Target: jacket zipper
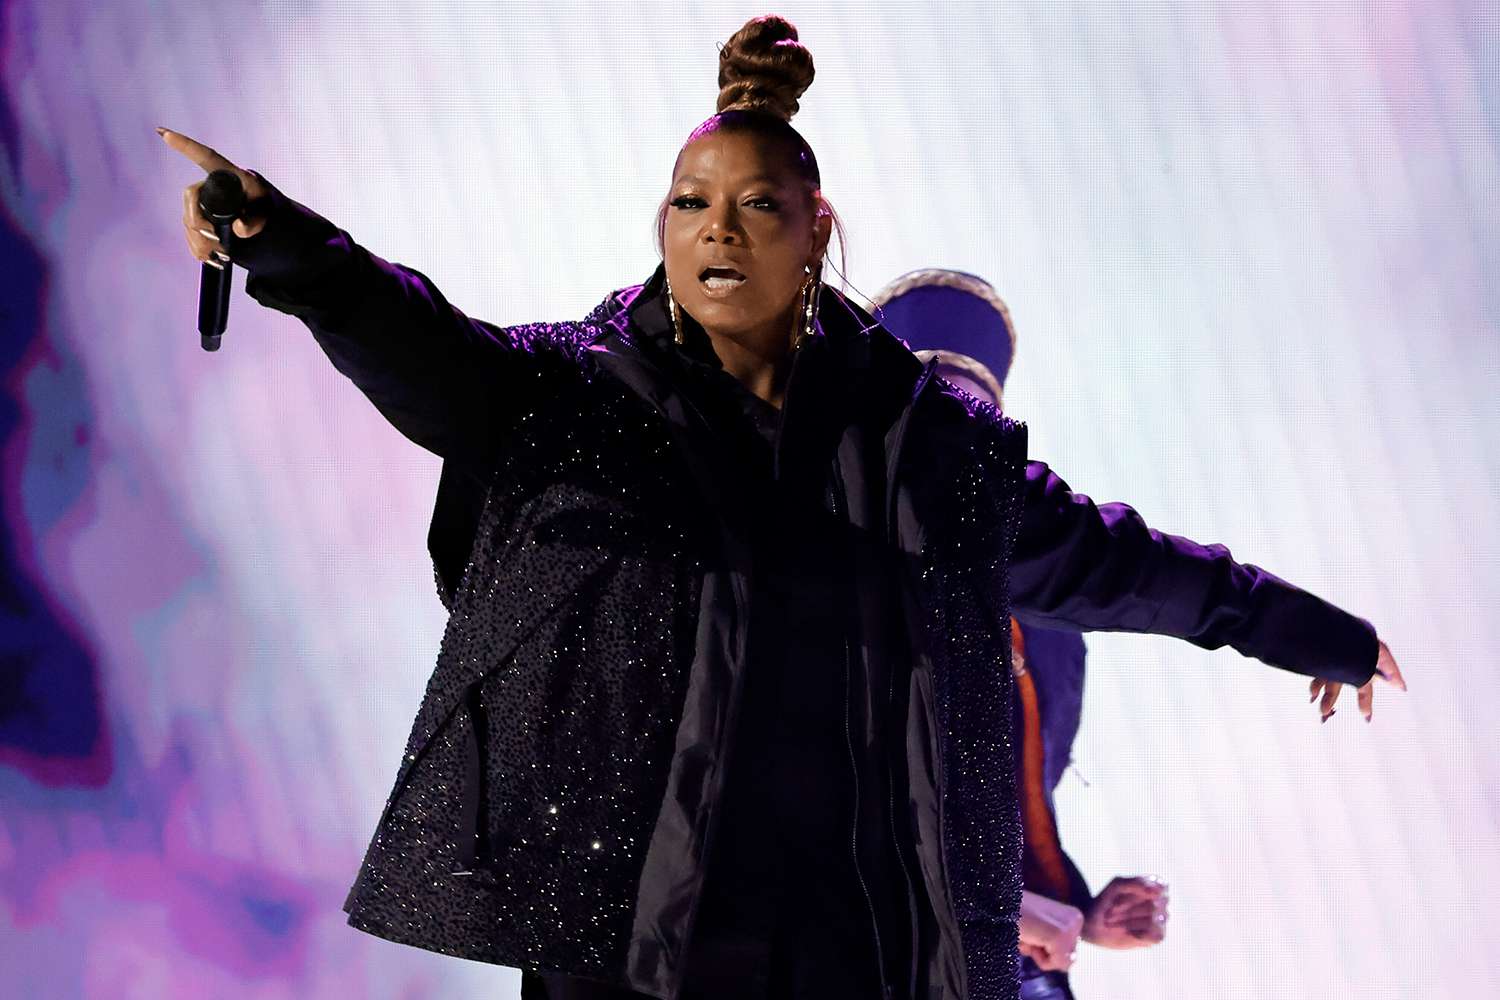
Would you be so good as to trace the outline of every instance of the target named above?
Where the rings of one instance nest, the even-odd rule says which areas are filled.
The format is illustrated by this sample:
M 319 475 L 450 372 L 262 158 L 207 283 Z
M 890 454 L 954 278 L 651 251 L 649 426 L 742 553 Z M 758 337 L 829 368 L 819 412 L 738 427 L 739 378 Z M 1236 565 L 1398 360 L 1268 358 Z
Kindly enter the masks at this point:
M 865 901 L 874 941 L 878 979 L 882 997 L 891 997 L 878 919 L 872 896 L 861 870 L 858 849 L 858 832 L 860 820 L 860 786 L 858 762 L 852 734 L 851 716 L 852 656 L 846 623 L 843 640 L 844 652 L 844 732 L 853 781 L 853 814 L 850 833 L 851 858 L 855 875 Z M 841 488 L 836 469 L 834 479 L 830 484 L 828 497 L 834 517 L 843 517 Z

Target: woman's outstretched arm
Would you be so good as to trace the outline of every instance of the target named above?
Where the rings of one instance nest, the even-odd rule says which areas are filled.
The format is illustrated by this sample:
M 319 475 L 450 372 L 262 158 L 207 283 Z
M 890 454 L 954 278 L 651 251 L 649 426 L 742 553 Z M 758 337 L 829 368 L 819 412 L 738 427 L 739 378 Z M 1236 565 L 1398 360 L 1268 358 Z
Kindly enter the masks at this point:
M 507 362 L 529 354 L 499 327 L 469 317 L 448 302 L 430 279 L 410 268 L 386 261 L 357 244 L 346 231 L 281 193 L 257 173 L 237 167 L 210 148 L 177 133 L 162 130 L 165 143 L 205 170 L 230 169 L 239 175 L 252 204 L 243 223 L 237 221 L 231 246 L 221 247 L 197 207 L 198 182 L 184 191 L 184 219 L 190 249 L 198 260 L 218 266 L 225 256 L 247 270 L 246 292 L 260 303 L 303 320 L 339 371 L 349 377 L 399 431 L 418 444 L 444 457 L 465 458 L 487 451 L 496 406 L 520 378 L 506 378 Z
M 1119 503 L 1100 505 L 1074 491 L 1042 462 L 1027 463 L 1020 528 L 1010 566 L 1012 603 L 1020 620 L 1082 630 L 1142 632 L 1174 636 L 1208 649 L 1230 646 L 1242 654 L 1301 674 L 1366 687 L 1378 668 L 1393 684 L 1405 685 L 1371 624 L 1253 565 L 1236 562 L 1225 546 L 1201 544 L 1150 528 L 1133 508 Z

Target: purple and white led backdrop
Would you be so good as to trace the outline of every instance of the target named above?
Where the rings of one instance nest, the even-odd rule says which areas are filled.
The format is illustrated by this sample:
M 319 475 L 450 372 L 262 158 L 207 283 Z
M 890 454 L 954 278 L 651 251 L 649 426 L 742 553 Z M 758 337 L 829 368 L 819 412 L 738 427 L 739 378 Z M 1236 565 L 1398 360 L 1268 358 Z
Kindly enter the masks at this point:
M 866 294 L 913 267 L 950 266 L 987 276 L 1007 299 L 1020 336 L 1006 405 L 1031 425 L 1034 451 L 1095 499 L 1131 501 L 1157 527 L 1215 542 L 1374 621 L 1404 666 L 1411 693 L 1379 689 L 1373 726 L 1346 706 L 1323 726 L 1297 677 L 1165 639 L 1093 636 L 1083 730 L 1058 802 L 1063 839 L 1097 889 L 1115 874 L 1156 873 L 1173 886 L 1168 940 L 1135 953 L 1081 947 L 1073 981 L 1080 997 L 1456 997 L 1500 995 L 1500 634 L 1500 42 L 1500 16 L 1483 3 L 1037 4 L 779 4 L 814 53 L 819 73 L 798 118 L 850 233 L 850 279 Z M 423 543 L 439 465 L 388 427 L 291 318 L 260 309 L 237 288 L 222 352 L 198 349 L 197 272 L 180 232 L 181 188 L 201 176 L 156 138 L 157 123 L 202 139 L 337 222 L 380 255 L 421 268 L 466 312 L 500 323 L 580 316 L 610 289 L 644 279 L 655 265 L 650 226 L 680 142 L 713 108 L 718 42 L 763 7 L 744 5 L 9 0 L 0 9 L 0 277 L 4 388 L 0 401 L 4 582 L 0 632 L 0 995 L 33 998 L 414 998 L 515 996 L 516 973 L 405 949 L 349 930 L 339 907 L 385 797 L 444 624 Z

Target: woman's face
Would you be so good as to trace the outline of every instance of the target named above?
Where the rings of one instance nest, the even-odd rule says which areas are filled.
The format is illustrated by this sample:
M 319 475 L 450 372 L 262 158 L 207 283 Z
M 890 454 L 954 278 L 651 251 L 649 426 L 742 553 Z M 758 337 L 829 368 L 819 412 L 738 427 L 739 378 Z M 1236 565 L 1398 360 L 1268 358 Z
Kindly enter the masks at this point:
M 798 306 L 807 268 L 821 261 L 829 239 L 831 220 L 817 211 L 820 200 L 798 176 L 780 143 L 747 133 L 720 131 L 699 138 L 680 153 L 669 194 L 663 233 L 663 247 L 667 277 L 679 306 L 711 333 L 739 339 L 790 336 L 793 310 Z

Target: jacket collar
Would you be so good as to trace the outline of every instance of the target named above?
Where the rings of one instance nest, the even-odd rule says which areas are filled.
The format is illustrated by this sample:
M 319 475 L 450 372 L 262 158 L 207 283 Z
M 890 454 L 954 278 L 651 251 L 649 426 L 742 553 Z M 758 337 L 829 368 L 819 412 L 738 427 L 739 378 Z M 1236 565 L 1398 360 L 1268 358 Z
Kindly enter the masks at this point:
M 890 401 L 898 396 L 908 403 L 931 381 L 931 374 L 906 346 L 849 297 L 824 284 L 818 310 L 817 335 L 827 340 L 846 378 L 858 385 L 858 395 Z M 590 346 L 610 353 L 623 346 L 636 352 L 682 351 L 689 358 L 718 367 L 719 363 L 705 332 L 689 317 L 684 317 L 685 345 L 676 346 L 666 304 L 664 265 L 659 265 L 645 283 L 613 291 L 593 313 L 602 329 Z

